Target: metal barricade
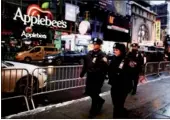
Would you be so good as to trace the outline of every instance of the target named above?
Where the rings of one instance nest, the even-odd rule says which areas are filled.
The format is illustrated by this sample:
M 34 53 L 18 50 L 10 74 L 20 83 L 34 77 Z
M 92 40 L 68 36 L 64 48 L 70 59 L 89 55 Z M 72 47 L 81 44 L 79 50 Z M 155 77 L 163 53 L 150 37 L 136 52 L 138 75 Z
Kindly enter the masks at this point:
M 150 62 L 146 63 L 144 71 L 145 78 L 146 77 L 150 75 L 155 75 L 153 74 L 159 75 L 159 69 L 158 71 L 159 67 L 159 62 Z
M 82 78 L 81 81 L 79 77 L 82 69 L 82 65 L 78 65 L 76 66 L 54 66 L 44 67 L 38 68 L 33 71 L 32 76 L 37 76 L 39 83 L 38 84 L 34 84 L 36 83 L 34 78 L 32 78 L 32 93 L 31 97 L 32 97 L 31 101 L 33 106 L 34 109 L 35 107 L 33 99 L 33 95 L 34 96 L 42 94 L 45 94 L 53 92 L 61 91 L 71 89 L 83 87 L 85 86 L 85 78 Z
M 29 86 L 30 81 L 31 83 L 31 78 L 27 69 L 13 69 L 3 68 L 1 71 L 1 80 L 2 82 L 1 87 L 2 101 L 12 99 L 22 98 L 23 97 L 25 101 L 27 109 L 30 110 L 28 103 L 27 94 L 29 90 L 31 90 Z
M 170 61 L 163 61 L 159 63 L 159 74 L 162 75 L 166 75 L 164 76 L 170 75 Z

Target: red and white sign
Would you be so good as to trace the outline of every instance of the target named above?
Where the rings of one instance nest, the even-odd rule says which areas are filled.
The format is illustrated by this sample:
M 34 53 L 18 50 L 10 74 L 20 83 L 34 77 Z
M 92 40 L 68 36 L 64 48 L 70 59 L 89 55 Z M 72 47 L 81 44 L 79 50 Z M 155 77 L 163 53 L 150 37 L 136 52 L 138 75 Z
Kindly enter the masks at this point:
M 48 10 L 43 10 L 37 5 L 32 5 L 28 7 L 27 11 L 27 15 L 22 15 L 21 9 L 18 7 L 16 12 L 13 18 L 13 20 L 17 20 L 18 18 L 22 20 L 24 24 L 25 25 L 30 24 L 30 26 L 38 25 L 47 26 L 55 27 L 60 28 L 67 28 L 67 22 L 62 20 L 60 21 L 53 20 L 52 21 L 53 17 L 52 13 Z M 40 13 L 44 13 L 45 14 L 45 18 L 40 18 Z
M 29 33 L 28 31 L 28 33 L 24 31 L 23 31 L 21 35 L 22 38 L 23 36 L 27 38 L 41 38 L 46 39 L 47 37 L 47 35 L 38 33 L 34 33 L 33 31 L 33 33 Z
M 47 15 L 45 16 L 49 17 L 47 18 L 53 20 L 53 13 L 52 15 L 51 11 L 47 10 L 42 10 L 38 5 L 34 4 L 32 5 L 30 5 L 27 9 L 27 15 L 32 16 L 37 16 L 41 14 L 39 13 L 43 13 Z
M 33 31 L 32 28 L 33 27 L 26 27 L 25 30 L 27 33 L 31 33 Z

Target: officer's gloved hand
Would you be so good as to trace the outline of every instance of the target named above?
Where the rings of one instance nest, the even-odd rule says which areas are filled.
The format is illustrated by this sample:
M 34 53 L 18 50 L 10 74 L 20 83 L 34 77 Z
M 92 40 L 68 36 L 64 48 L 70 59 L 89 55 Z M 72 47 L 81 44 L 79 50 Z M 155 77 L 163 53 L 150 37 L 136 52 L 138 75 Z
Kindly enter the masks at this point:
M 133 68 L 136 67 L 137 63 L 133 61 L 130 61 L 129 64 L 129 66 Z

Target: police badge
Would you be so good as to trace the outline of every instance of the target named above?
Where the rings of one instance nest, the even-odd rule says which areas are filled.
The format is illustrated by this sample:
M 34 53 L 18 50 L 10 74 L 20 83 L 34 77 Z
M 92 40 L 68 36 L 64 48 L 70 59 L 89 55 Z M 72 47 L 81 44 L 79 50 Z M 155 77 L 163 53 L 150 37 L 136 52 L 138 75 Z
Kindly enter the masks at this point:
M 94 64 L 96 61 L 96 57 L 94 57 L 92 61 Z

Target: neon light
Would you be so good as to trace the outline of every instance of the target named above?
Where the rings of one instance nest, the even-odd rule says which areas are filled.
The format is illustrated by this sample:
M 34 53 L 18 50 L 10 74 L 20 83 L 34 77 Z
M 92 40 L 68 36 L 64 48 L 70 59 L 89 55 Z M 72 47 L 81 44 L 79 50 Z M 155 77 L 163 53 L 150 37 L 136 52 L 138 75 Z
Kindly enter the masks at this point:
M 35 16 L 26 15 L 22 15 L 21 8 L 20 10 L 19 6 L 13 18 L 13 20 L 17 20 L 18 18 L 22 20 L 24 24 L 25 25 L 30 24 L 30 27 L 36 25 L 34 24 L 39 25 L 53 27 L 63 28 L 67 28 L 67 22 L 63 21 L 64 20 L 59 21 L 53 20 L 48 19 L 48 16 L 45 16 L 45 18 L 40 18 L 40 15 L 37 15 L 37 17 Z M 28 11 L 29 14 L 35 14 L 36 12 L 31 13 Z M 50 15 L 49 13 L 48 15 Z
M 128 30 L 127 29 L 116 26 L 112 25 L 109 26 L 108 24 L 107 28 L 112 30 L 116 30 L 122 32 L 128 33 L 130 31 Z
M 47 37 L 48 36 L 44 34 L 34 33 L 35 32 L 31 33 L 26 33 L 24 30 L 21 35 L 21 38 L 23 36 L 27 38 L 41 38 L 46 39 Z
M 40 15 L 38 14 L 36 15 L 35 13 L 39 13 L 39 12 L 48 14 L 50 17 L 50 19 L 53 19 L 53 13 L 52 15 L 51 11 L 47 10 L 42 10 L 38 5 L 34 4 L 32 5 L 30 5 L 27 9 L 27 15 L 34 16 Z

